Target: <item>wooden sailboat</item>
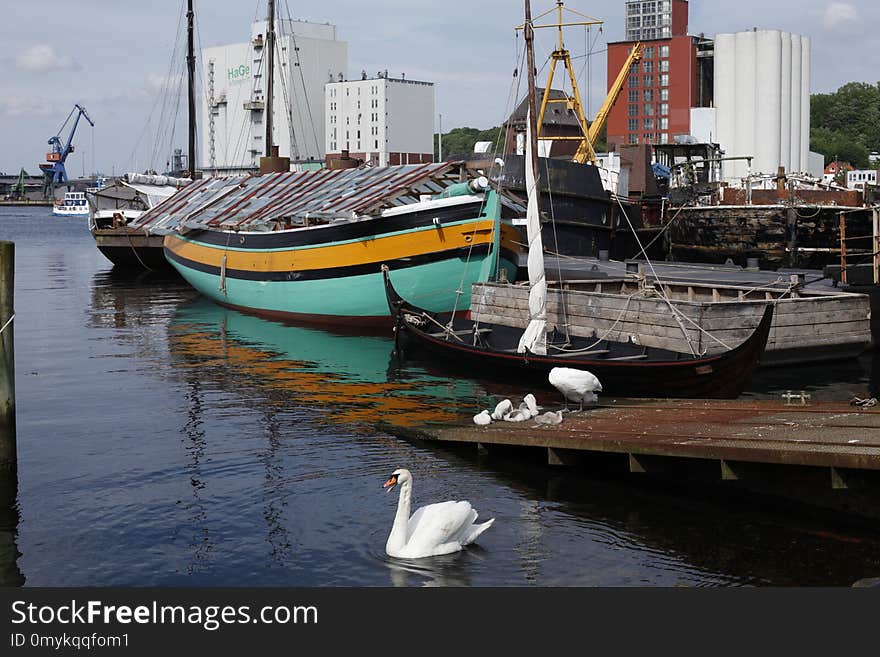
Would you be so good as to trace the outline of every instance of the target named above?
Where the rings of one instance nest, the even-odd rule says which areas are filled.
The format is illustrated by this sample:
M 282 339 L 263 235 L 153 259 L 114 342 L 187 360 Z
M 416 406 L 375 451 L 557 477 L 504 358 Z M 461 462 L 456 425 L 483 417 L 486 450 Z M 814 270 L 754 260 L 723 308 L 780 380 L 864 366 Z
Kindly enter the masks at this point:
M 434 312 L 468 309 L 470 284 L 496 278 L 502 271 L 507 278 L 514 278 L 519 251 L 517 230 L 501 221 L 505 201 L 485 177 L 468 174 L 453 162 L 290 173 L 288 158 L 279 158 L 273 145 L 271 124 L 274 26 L 274 2 L 270 0 L 267 33 L 266 157 L 261 158 L 261 176 L 215 183 L 211 190 L 201 192 L 206 183 L 198 180 L 153 215 L 168 223 L 163 227 L 165 256 L 184 279 L 200 292 L 220 304 L 257 314 L 301 322 L 366 326 L 391 324 L 380 266 L 386 262 L 395 267 L 399 289 Z
M 172 272 L 172 268 L 164 256 L 164 236 L 151 232 L 149 223 L 142 220 L 142 216 L 148 211 L 170 197 L 190 180 L 166 176 L 129 174 L 126 179 L 115 184 L 91 205 L 89 228 L 101 253 L 117 267 Z M 196 123 L 195 90 L 194 15 L 193 0 L 187 0 L 187 55 L 186 59 L 188 86 L 188 164 L 191 180 L 196 178 Z
M 413 305 L 400 296 L 391 282 L 388 267 L 383 267 L 387 300 L 393 317 L 399 354 L 420 351 L 447 365 L 466 368 L 472 374 L 520 381 L 527 379 L 547 383 L 547 375 L 553 367 L 585 368 L 598 377 L 606 393 L 629 396 L 726 398 L 739 396 L 750 379 L 765 348 L 773 315 L 773 306 L 768 303 L 759 326 L 750 337 L 736 348 L 710 356 L 697 356 L 625 342 L 614 342 L 602 336 L 579 338 L 560 334 L 557 330 L 547 331 L 547 285 L 544 270 L 537 188 L 537 159 L 533 37 L 530 3 L 525 0 L 525 33 L 529 79 L 529 137 L 527 141 L 526 169 L 528 200 L 527 215 L 529 287 L 529 323 L 525 331 L 507 326 L 479 323 L 469 319 L 441 316 Z

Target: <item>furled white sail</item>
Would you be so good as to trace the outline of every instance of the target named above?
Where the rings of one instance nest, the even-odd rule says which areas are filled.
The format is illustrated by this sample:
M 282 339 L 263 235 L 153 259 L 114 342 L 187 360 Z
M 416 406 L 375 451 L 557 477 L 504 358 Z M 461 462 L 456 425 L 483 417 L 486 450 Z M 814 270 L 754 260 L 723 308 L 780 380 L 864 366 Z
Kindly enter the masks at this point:
M 546 310 L 547 288 L 544 266 L 543 248 L 538 203 L 539 190 L 537 186 L 536 173 L 533 169 L 532 160 L 532 138 L 530 132 L 531 121 L 527 114 L 527 130 L 525 164 L 526 188 L 528 201 L 527 211 L 528 269 L 530 287 L 529 296 L 529 324 L 519 342 L 518 353 L 528 352 L 541 355 L 546 355 Z

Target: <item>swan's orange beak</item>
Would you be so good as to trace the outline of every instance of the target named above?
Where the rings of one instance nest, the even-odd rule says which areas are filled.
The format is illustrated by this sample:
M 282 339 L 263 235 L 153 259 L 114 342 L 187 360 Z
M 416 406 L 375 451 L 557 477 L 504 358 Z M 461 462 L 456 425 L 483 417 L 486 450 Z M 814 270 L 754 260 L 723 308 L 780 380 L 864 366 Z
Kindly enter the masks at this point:
M 383 486 L 386 490 L 386 492 L 390 492 L 397 483 L 397 475 L 392 475 L 384 484 Z

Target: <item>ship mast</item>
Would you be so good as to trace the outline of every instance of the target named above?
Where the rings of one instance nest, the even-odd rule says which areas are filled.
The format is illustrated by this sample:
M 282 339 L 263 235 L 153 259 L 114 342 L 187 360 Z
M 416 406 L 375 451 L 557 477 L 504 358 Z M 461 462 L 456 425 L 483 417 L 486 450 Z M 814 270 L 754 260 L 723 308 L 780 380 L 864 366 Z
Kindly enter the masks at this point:
M 528 117 L 529 127 L 528 136 L 531 141 L 531 164 L 537 181 L 539 176 L 538 159 L 538 121 L 536 97 L 536 86 L 535 77 L 536 73 L 534 51 L 534 31 L 531 14 L 530 0 L 525 0 L 525 22 L 523 27 L 526 50 L 526 59 L 528 87 Z M 536 192 L 540 187 L 536 184 Z M 538 198 L 537 192 L 534 197 Z
M 265 115 L 265 124 L 266 128 L 265 139 L 265 157 L 272 157 L 273 136 L 274 70 L 275 34 L 275 4 L 274 0 L 268 0 L 267 35 L 267 77 Z
M 188 166 L 191 178 L 195 180 L 196 162 L 196 118 L 195 95 L 195 65 L 194 42 L 194 19 L 193 0 L 188 0 L 187 21 L 187 57 L 188 79 Z

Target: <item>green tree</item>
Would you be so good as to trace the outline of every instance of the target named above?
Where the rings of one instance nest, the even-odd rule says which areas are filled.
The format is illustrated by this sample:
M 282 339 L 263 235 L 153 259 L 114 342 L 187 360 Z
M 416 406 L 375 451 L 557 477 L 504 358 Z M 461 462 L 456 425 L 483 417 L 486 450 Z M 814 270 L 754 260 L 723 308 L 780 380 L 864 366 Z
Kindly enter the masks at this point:
M 472 153 L 475 143 L 479 141 L 488 141 L 494 144 L 494 148 L 500 152 L 503 147 L 503 134 L 498 127 L 482 130 L 469 127 L 462 127 L 453 129 L 443 135 L 442 143 L 443 151 L 443 160 L 451 157 L 462 156 Z M 434 141 L 435 159 L 438 158 L 438 143 L 437 134 L 434 134 Z
M 868 167 L 868 153 L 872 151 L 880 151 L 880 83 L 873 85 L 861 82 L 850 82 L 840 87 L 837 91 L 826 94 L 815 94 L 811 96 L 811 149 L 824 155 L 827 163 L 836 157 L 849 162 L 858 167 Z

